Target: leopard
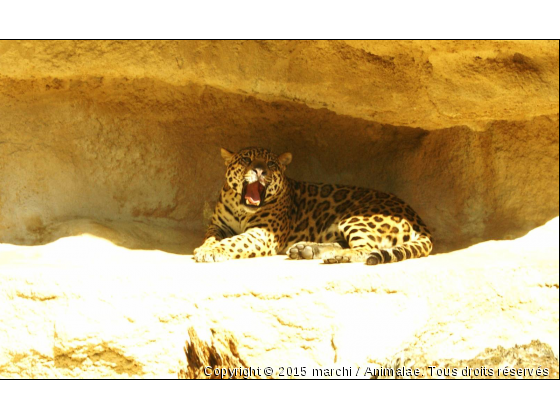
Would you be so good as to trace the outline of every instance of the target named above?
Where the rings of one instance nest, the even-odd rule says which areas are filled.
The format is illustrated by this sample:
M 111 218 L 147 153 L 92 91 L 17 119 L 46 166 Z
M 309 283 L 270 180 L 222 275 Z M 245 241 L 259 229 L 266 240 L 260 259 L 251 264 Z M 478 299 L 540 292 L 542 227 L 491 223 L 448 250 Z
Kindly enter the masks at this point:
M 419 216 L 410 206 L 393 194 L 357 186 L 297 181 L 286 176 L 286 169 L 292 160 L 292 154 L 288 152 L 278 155 L 265 148 L 248 146 L 235 153 L 221 147 L 221 155 L 226 166 L 225 180 L 218 199 L 202 245 L 194 250 L 193 257 L 196 262 L 217 262 L 285 254 L 291 260 L 303 260 L 320 259 L 326 264 L 361 262 L 370 265 L 391 263 L 428 256 L 434 247 L 431 233 Z

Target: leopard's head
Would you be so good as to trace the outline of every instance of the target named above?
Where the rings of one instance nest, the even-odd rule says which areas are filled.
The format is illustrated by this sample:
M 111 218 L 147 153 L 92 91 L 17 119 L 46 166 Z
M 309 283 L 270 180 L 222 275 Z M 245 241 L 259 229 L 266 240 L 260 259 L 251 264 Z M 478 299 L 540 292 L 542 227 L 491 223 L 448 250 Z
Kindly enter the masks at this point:
M 292 157 L 291 153 L 284 153 L 278 156 L 267 149 L 253 147 L 243 149 L 236 153 L 231 152 L 222 148 L 221 153 L 227 167 L 226 174 L 226 188 L 234 191 L 238 197 L 240 205 L 249 213 L 253 213 L 264 207 L 284 190 L 286 179 L 284 174 L 286 167 L 291 161 Z

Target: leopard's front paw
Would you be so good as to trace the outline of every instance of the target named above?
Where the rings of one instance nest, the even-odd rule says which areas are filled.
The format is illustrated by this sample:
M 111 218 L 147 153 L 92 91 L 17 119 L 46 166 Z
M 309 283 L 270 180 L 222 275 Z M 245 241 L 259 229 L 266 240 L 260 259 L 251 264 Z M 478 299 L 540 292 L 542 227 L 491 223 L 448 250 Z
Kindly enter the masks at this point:
M 228 255 L 224 253 L 221 249 L 214 247 L 200 247 L 194 250 L 194 260 L 197 262 L 221 262 L 230 259 Z
M 331 251 L 326 253 L 322 255 L 323 263 L 326 264 L 351 263 L 351 256 L 343 252 L 339 251 Z
M 320 253 L 316 243 L 306 242 L 299 242 L 288 249 L 286 253 L 290 259 L 311 259 L 318 258 Z
M 298 242 L 289 248 L 286 253 L 290 259 L 319 259 L 327 252 L 334 251 L 338 251 L 342 249 L 338 243 L 325 243 L 303 242 Z

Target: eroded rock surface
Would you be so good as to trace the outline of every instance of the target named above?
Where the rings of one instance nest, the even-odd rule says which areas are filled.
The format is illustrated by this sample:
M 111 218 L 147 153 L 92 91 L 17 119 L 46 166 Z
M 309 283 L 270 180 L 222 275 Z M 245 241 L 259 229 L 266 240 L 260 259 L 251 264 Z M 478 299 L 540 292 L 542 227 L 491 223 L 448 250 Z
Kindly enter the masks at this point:
M 0 45 L 0 74 L 8 78 L 36 80 L 38 87 L 47 82 L 46 89 L 64 89 L 66 83 L 85 84 L 90 77 L 102 84 L 100 78 L 121 79 L 123 84 L 132 79 L 162 81 L 175 87 L 190 83 L 212 86 L 226 92 L 236 92 L 268 101 L 279 100 L 302 103 L 315 108 L 327 108 L 337 113 L 391 125 L 421 127 L 429 130 L 461 125 L 477 127 L 494 120 L 523 120 L 537 116 L 558 113 L 558 41 L 317 41 L 79 41 L 3 41 Z
M 277 377 L 280 367 L 307 367 L 308 376 L 313 368 L 372 368 L 391 365 L 400 360 L 433 363 L 440 367 L 461 365 L 469 362 L 503 367 L 517 361 L 517 366 L 538 368 L 531 363 L 548 363 L 549 372 L 557 374 L 559 309 L 558 218 L 517 240 L 485 242 L 460 251 L 375 267 L 356 264 L 329 266 L 317 261 L 291 261 L 282 256 L 211 264 L 195 264 L 189 257 L 156 251 L 130 250 L 91 236 L 66 237 L 48 245 L 28 247 L 0 244 L 0 377 L 204 377 L 203 365 L 234 367 L 273 368 Z M 504 350 L 528 344 L 535 340 L 552 347 L 552 359 L 544 350 L 521 363 Z M 487 349 L 492 349 L 503 358 L 481 357 Z M 514 354 L 533 354 L 527 349 Z M 185 343 L 190 357 L 187 365 Z

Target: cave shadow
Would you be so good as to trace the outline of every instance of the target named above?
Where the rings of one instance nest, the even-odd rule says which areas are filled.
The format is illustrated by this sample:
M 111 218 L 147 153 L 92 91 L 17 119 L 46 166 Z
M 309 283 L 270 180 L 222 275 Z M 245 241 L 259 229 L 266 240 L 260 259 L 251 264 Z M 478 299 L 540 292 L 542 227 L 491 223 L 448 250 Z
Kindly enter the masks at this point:
M 77 220 L 91 220 L 80 228 L 76 223 L 71 227 L 45 222 L 41 227 L 13 226 L 16 233 L 0 232 L 0 242 L 18 245 L 45 244 L 61 237 L 89 233 L 130 249 L 155 249 L 187 256 L 202 243 L 204 228 L 223 182 L 224 166 L 218 150 L 223 147 L 234 151 L 249 146 L 266 147 L 278 153 L 289 151 L 295 156 L 286 174 L 297 180 L 364 186 L 395 194 L 413 207 L 432 231 L 435 242 L 434 253 L 452 252 L 484 241 L 519 238 L 558 215 L 558 118 L 540 117 L 521 122 L 495 122 L 482 132 L 462 126 L 433 130 L 381 124 L 292 101 L 265 100 L 243 93 L 234 93 L 207 86 L 174 86 L 159 81 L 142 79 L 129 80 L 117 79 L 100 82 L 96 79 L 91 87 L 87 82 L 55 91 L 43 92 L 42 100 L 50 96 L 58 108 L 70 104 L 90 121 L 101 121 L 101 126 L 72 120 L 72 114 L 60 113 L 56 119 L 39 112 L 41 131 L 34 131 L 30 145 L 49 144 L 42 159 L 52 159 L 54 171 L 65 171 L 66 167 L 57 166 L 57 139 L 44 133 L 59 126 L 61 118 L 72 136 L 69 142 L 73 148 L 64 150 L 75 166 L 82 164 L 100 179 L 94 190 L 95 197 L 84 195 L 64 203 L 65 211 Z M 167 188 L 173 191 L 172 204 L 155 207 L 143 198 Z M 124 156 L 115 168 L 127 177 L 122 181 L 105 168 L 105 159 L 114 159 L 115 154 Z M 4 143 L 0 153 L 11 156 L 10 164 L 17 165 L 24 154 L 12 155 L 12 145 Z M 88 184 L 88 177 L 72 167 L 73 172 L 67 175 Z M 44 202 L 50 206 L 59 196 L 51 189 Z M 95 160 L 87 155 L 91 142 L 98 147 Z M 46 178 L 56 175 L 44 171 L 36 176 Z M 143 165 L 133 158 L 135 153 L 141 156 Z M 34 90 L 41 84 L 34 80 Z M 82 205 L 73 208 L 73 201 Z

